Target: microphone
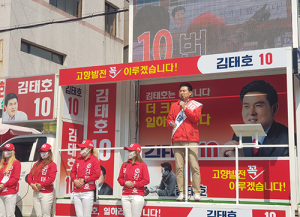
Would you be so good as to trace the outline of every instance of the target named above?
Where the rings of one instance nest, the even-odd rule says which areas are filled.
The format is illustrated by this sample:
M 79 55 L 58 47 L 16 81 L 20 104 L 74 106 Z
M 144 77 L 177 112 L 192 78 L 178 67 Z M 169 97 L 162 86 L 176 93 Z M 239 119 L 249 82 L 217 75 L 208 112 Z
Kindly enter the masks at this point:
M 184 99 L 182 95 L 181 97 L 181 101 L 185 100 Z

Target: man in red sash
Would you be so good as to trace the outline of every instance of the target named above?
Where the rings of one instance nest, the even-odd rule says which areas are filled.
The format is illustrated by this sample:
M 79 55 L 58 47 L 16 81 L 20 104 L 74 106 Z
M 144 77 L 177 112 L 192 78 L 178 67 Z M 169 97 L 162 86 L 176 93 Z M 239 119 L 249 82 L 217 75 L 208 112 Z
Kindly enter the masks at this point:
M 199 120 L 201 113 L 202 104 L 190 99 L 190 97 L 192 94 L 192 86 L 188 83 L 182 83 L 180 86 L 180 95 L 181 99 L 171 105 L 170 111 L 168 115 L 167 122 L 168 126 L 173 129 L 172 136 L 172 142 L 173 146 L 197 146 L 199 142 L 199 135 L 197 123 Z M 200 201 L 200 173 L 198 161 L 199 151 L 198 153 L 198 148 L 189 148 L 188 153 L 188 158 L 192 173 L 194 199 Z M 185 149 L 181 148 L 179 149 L 173 149 L 175 157 L 176 173 L 178 188 L 179 195 L 177 200 L 181 201 L 185 198 L 184 177 L 183 173 L 184 169 Z

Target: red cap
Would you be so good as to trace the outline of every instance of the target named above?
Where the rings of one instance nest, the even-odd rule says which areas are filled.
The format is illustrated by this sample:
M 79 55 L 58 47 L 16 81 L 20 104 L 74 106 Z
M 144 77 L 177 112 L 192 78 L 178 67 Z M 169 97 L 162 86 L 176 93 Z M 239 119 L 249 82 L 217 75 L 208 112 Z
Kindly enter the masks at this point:
M 136 151 L 140 152 L 141 150 L 141 146 L 137 143 L 133 143 L 128 147 L 124 147 L 124 150 L 135 151 Z
M 92 141 L 90 140 L 85 140 L 81 143 L 83 144 L 77 144 L 78 147 L 82 148 L 89 147 L 93 149 L 94 147 L 94 145 Z
M 15 148 L 13 144 L 11 143 L 7 143 L 1 150 L 7 149 L 11 151 L 14 150 L 15 150 Z
M 44 143 L 38 151 L 39 152 L 44 152 L 51 151 L 51 145 L 47 143 L 45 143 L 45 145 Z

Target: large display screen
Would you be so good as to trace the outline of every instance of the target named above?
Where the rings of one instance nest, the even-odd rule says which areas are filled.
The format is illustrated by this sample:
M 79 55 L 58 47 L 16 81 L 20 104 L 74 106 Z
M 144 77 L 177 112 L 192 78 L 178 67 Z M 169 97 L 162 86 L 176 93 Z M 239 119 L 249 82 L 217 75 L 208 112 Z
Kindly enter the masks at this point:
M 246 0 L 239 1 L 237 0 L 136 0 L 132 2 L 134 6 L 133 29 L 133 62 L 195 56 L 240 51 L 292 46 L 292 31 L 291 4 L 290 0 L 272 0 L 274 1 Z

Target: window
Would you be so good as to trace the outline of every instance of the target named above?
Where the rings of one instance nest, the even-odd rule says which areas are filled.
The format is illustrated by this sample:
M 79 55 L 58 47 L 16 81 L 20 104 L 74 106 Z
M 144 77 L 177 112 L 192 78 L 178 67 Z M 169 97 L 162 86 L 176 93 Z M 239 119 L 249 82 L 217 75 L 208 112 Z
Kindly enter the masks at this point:
M 29 161 L 30 153 L 31 153 L 33 144 L 36 142 L 37 138 L 20 138 L 16 139 L 10 140 L 10 144 L 11 142 L 15 147 L 15 153 L 16 159 L 20 161 L 21 162 L 27 162 Z M 6 143 L 5 143 L 0 147 L 2 148 Z
M 24 41 L 21 41 L 21 51 L 22 51 L 26 53 L 34 55 L 48 60 L 56 63 L 59 64 L 63 65 L 64 55 L 59 54 L 45 49 L 39 47 L 31 44 Z
M 49 3 L 54 6 L 72 15 L 77 17 L 81 17 L 81 15 L 82 9 L 81 11 L 82 5 L 82 0 L 49 0 Z
M 111 14 L 105 15 L 105 31 L 111 34 L 112 35 L 116 36 L 116 14 L 114 13 L 115 14 Z M 105 3 L 105 12 L 110 12 L 117 11 L 118 9 L 114 7 L 109 4 Z
M 39 150 L 42 146 L 44 144 L 47 142 L 47 137 L 39 137 L 38 140 L 36 148 L 36 153 L 35 151 L 34 160 L 32 161 L 37 161 L 38 159 L 39 152 L 37 150 Z

